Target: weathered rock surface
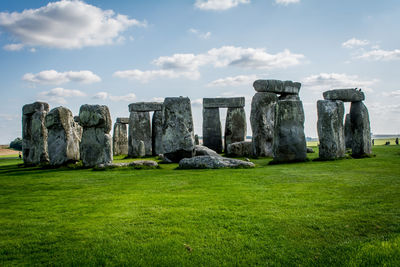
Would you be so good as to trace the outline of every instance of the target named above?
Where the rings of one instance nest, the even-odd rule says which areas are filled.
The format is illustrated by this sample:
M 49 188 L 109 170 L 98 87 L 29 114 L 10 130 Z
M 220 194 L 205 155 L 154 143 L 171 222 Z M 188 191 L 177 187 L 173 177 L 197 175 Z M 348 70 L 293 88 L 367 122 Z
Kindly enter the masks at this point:
M 317 125 L 319 140 L 319 158 L 323 160 L 331 160 L 341 158 L 345 156 L 345 144 L 343 123 L 344 111 L 344 105 L 342 101 L 319 100 L 317 103 L 318 120 Z
M 231 98 L 203 98 L 203 108 L 240 108 L 245 106 L 245 98 L 243 97 L 233 97 Z
M 352 134 L 352 157 L 362 157 L 367 155 L 371 155 L 372 151 L 371 150 L 371 136 L 369 115 L 368 110 L 365 105 L 361 102 L 352 102 L 350 110 L 350 114 Z
M 129 118 L 122 117 L 118 117 L 117 119 L 116 117 L 116 123 L 127 124 L 129 124 Z
M 62 107 L 58 107 L 51 110 L 47 115 L 45 119 L 45 125 L 48 131 L 48 140 L 47 138 L 49 160 L 51 165 L 56 166 L 65 164 L 71 162 L 77 162 L 80 158 L 80 152 L 81 130 L 79 125 L 74 120 L 73 114 L 68 108 Z
M 325 100 L 340 100 L 344 102 L 356 102 L 365 100 L 365 96 L 364 93 L 358 90 L 354 89 L 333 89 L 335 90 L 330 90 L 323 93 L 323 96 Z
M 163 122 L 162 115 L 162 111 L 154 111 L 152 121 L 152 152 L 154 156 L 158 155 L 163 153 L 162 138 Z
M 242 142 L 237 142 L 229 144 L 226 151 L 227 155 L 236 157 L 253 156 L 253 147 L 252 142 L 248 141 L 240 141 Z
M 113 154 L 116 155 L 127 155 L 128 153 L 128 136 L 127 125 L 124 123 L 120 123 L 118 119 L 122 119 L 117 117 L 117 121 L 114 125 L 113 140 Z
M 112 122 L 109 110 L 107 106 L 103 105 L 91 105 L 85 104 L 87 105 L 83 105 L 80 107 L 79 116 L 79 123 L 83 128 L 94 127 L 99 128 L 103 128 L 105 133 L 109 133 L 111 130 L 112 126 Z
M 160 111 L 162 110 L 162 106 L 163 104 L 159 102 L 140 102 L 136 103 L 133 103 L 129 105 L 129 111 L 132 112 L 143 112 L 156 111 Z
M 223 148 L 222 141 L 222 134 L 220 118 L 219 108 L 203 108 L 203 145 L 221 154 Z
M 163 131 L 162 140 L 164 156 L 173 162 L 178 162 L 183 158 L 189 158 L 193 157 L 195 151 L 193 122 L 190 99 L 186 97 L 168 97 L 170 98 L 165 98 L 162 113 L 163 111 Z
M 221 157 L 209 156 L 197 156 L 192 158 L 186 158 L 182 159 L 179 163 L 179 168 L 184 169 L 207 169 L 228 168 L 251 168 L 255 166 L 252 162 L 249 162 L 240 160 Z
M 350 113 L 348 114 L 346 114 L 345 119 L 344 129 L 345 141 L 346 149 L 351 149 L 352 147 L 352 135 L 351 118 Z
M 306 149 L 307 153 L 315 153 L 314 149 L 310 147 L 307 147 L 307 151 Z
M 301 87 L 301 83 L 297 82 L 288 81 L 272 80 L 256 80 L 253 84 L 254 89 L 258 92 L 270 92 L 280 94 L 299 94 L 300 89 Z
M 22 109 L 23 116 L 22 117 L 22 145 L 23 159 L 25 164 L 33 165 L 37 165 L 41 163 L 45 163 L 49 162 L 47 139 L 48 137 L 48 132 L 45 126 L 45 118 L 49 110 L 49 104 L 42 102 L 34 102 L 36 103 L 24 105 Z
M 256 156 L 271 157 L 273 153 L 272 152 L 272 146 L 274 134 L 274 130 L 275 108 L 278 98 L 276 94 L 267 92 L 259 92 L 254 95 L 252 100 L 250 120 L 253 134 L 252 137 L 253 155 Z
M 92 167 L 97 166 L 101 164 L 111 164 L 113 159 L 112 144 L 112 136 L 104 132 L 104 128 L 98 128 L 92 127 L 86 128 L 84 127 L 80 149 L 81 158 L 84 166 L 88 167 Z
M 304 131 L 304 113 L 303 106 L 301 101 L 286 100 L 282 100 L 276 105 L 275 128 L 274 134 L 273 151 L 274 162 L 279 162 L 302 161 L 306 160 L 306 141 Z
M 80 121 L 79 116 L 74 116 L 74 121 L 77 123 L 81 122 Z
M 107 106 L 99 105 L 83 105 L 80 109 L 79 116 L 80 120 L 80 124 L 83 128 L 83 132 L 80 147 L 80 154 L 84 166 L 89 167 L 93 167 L 102 164 L 110 164 L 113 158 L 112 145 L 112 137 L 108 134 L 111 129 L 111 118 L 109 110 Z
M 195 136 L 195 145 L 199 145 L 199 137 L 196 133 Z
M 95 167 L 97 167 L 97 168 L 116 167 L 143 167 L 156 168 L 159 166 L 157 162 L 149 160 L 139 160 L 135 161 L 127 163 L 113 163 L 105 165 L 106 164 L 101 164 Z
M 140 144 L 141 140 L 144 143 L 145 155 L 150 156 L 152 155 L 152 132 L 149 112 L 139 112 L 131 111 L 129 121 L 128 144 L 128 157 L 140 157 L 144 156 L 141 149 Z
M 226 149 L 228 145 L 232 143 L 244 141 L 246 137 L 247 128 L 246 117 L 244 108 L 228 108 L 226 117 L 225 128 L 225 149 Z
M 195 148 L 195 156 L 211 156 L 220 157 L 220 156 L 216 151 L 212 150 L 205 146 L 200 145 L 196 145 Z

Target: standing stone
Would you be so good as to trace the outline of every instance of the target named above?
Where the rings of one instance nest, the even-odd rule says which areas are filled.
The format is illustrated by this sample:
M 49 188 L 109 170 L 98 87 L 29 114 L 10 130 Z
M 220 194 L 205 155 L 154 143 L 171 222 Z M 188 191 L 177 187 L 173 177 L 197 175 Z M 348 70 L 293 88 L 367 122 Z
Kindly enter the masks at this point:
M 48 136 L 48 132 L 45 126 L 45 118 L 49 110 L 49 104 L 42 102 L 34 102 L 36 103 L 24 105 L 22 109 L 23 116 L 22 117 L 22 136 L 23 140 L 22 144 L 23 158 L 25 164 L 37 165 L 41 163 L 45 163 L 49 162 L 47 140 Z
M 221 153 L 223 148 L 222 145 L 222 134 L 220 118 L 219 108 L 203 108 L 203 145 L 217 152 L 217 153 Z
M 80 134 L 81 128 L 74 120 L 73 114 L 68 108 L 62 107 L 58 107 L 51 110 L 47 115 L 45 120 L 45 124 L 48 130 L 48 151 L 50 162 L 50 164 L 56 166 L 65 164 L 69 162 L 77 162 L 80 158 L 80 146 L 81 136 Z
M 251 109 L 251 113 L 250 120 L 253 134 L 252 139 L 252 146 L 253 156 L 273 157 L 272 148 L 274 133 L 275 107 L 278 100 L 277 94 L 266 92 L 259 92 L 254 95 L 252 100 Z
M 252 151 L 253 149 L 252 142 L 248 141 L 240 141 L 242 142 L 238 142 L 232 143 L 227 146 L 226 153 L 227 155 L 237 157 L 245 157 L 253 156 L 253 152 Z
M 350 113 L 348 114 L 346 114 L 345 119 L 344 129 L 345 141 L 346 149 L 351 149 L 352 147 L 352 135 L 351 118 Z
M 245 141 L 247 129 L 246 119 L 245 112 L 244 108 L 228 108 L 227 113 L 225 125 L 225 149 L 226 151 L 228 145 L 232 143 L 243 141 Z
M 301 101 L 287 100 L 282 100 L 277 102 L 276 108 L 275 125 L 273 145 L 273 152 L 274 162 L 279 162 L 302 161 L 306 160 L 306 141 L 304 131 L 304 113 L 303 106 Z
M 196 133 L 195 136 L 195 145 L 199 145 L 200 144 L 199 141 L 199 137 Z
M 329 160 L 341 158 L 345 156 L 345 144 L 343 124 L 344 109 L 344 105 L 342 101 L 319 100 L 317 103 L 318 120 L 317 124 L 319 139 L 319 158 L 323 160 Z
M 352 134 L 352 156 L 357 157 L 361 157 L 372 154 L 371 147 L 371 134 L 370 127 L 369 114 L 367 109 L 363 102 L 351 102 L 350 115 Z
M 168 98 L 165 98 L 162 111 L 163 113 L 163 131 L 162 140 L 164 157 L 173 162 L 178 162 L 183 158 L 189 158 L 193 157 L 195 152 L 193 119 L 192 115 L 190 99 L 186 97 L 172 97 Z
M 162 139 L 162 129 L 163 127 L 162 122 L 163 124 L 162 115 L 162 111 L 154 111 L 153 117 L 152 120 L 152 149 L 153 155 L 156 155 L 163 154 Z
M 127 118 L 117 118 L 117 120 L 115 124 L 114 123 L 113 142 L 113 154 L 116 155 L 127 155 L 128 153 L 128 140 L 127 127 L 126 122 L 130 120 Z M 126 120 L 123 119 L 128 119 Z
M 150 116 L 149 112 L 141 112 L 131 111 L 129 121 L 129 140 L 128 142 L 129 146 L 128 153 L 129 157 L 141 157 L 142 153 L 140 149 L 140 141 L 143 141 L 145 148 L 145 155 L 150 156 L 152 155 L 152 137 Z
M 84 166 L 89 167 L 93 167 L 99 165 L 107 165 L 111 164 L 113 159 L 112 144 L 112 137 L 108 134 L 110 131 L 112 126 L 110 113 L 108 107 L 103 105 L 83 105 L 80 107 L 79 118 L 80 124 L 83 128 L 82 141 L 81 139 L 80 150 L 81 158 Z

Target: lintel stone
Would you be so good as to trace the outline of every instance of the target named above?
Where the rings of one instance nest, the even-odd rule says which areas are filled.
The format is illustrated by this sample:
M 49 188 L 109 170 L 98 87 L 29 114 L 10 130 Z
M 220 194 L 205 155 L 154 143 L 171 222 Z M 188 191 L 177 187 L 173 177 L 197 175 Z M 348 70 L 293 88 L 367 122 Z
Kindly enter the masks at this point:
M 365 96 L 364 93 L 359 90 L 352 88 L 348 89 L 335 89 L 323 92 L 323 96 L 325 100 L 340 100 L 344 102 L 357 102 L 365 100 Z
M 203 98 L 203 108 L 241 108 L 245 106 L 245 98 L 243 97 L 234 97 L 232 98 Z
M 253 84 L 254 89 L 258 92 L 270 92 L 278 94 L 299 94 L 300 89 L 301 87 L 301 83 L 297 82 L 290 81 L 272 80 L 256 80 Z
M 119 117 L 120 118 L 116 118 L 116 123 L 127 124 L 129 124 L 129 118 Z
M 27 104 L 23 106 L 23 115 L 32 114 L 36 112 L 37 110 L 38 112 L 47 111 L 48 113 L 49 109 L 49 104 L 44 102 L 35 102 L 31 104 Z
M 144 112 L 157 111 L 161 111 L 162 109 L 163 103 L 157 102 L 136 102 L 138 103 L 133 103 L 129 105 L 129 111 L 132 112 Z

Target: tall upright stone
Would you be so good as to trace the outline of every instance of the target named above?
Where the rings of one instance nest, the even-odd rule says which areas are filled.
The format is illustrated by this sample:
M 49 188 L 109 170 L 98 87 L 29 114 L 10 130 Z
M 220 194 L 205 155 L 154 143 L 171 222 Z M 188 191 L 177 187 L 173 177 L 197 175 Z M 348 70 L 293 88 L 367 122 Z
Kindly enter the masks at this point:
M 341 158 L 345 156 L 345 142 L 343 125 L 344 109 L 344 105 L 342 101 L 320 100 L 317 103 L 318 120 L 317 124 L 319 139 L 319 158 L 325 160 L 331 160 Z
M 45 119 L 45 124 L 48 130 L 48 137 L 47 141 L 48 145 L 48 153 L 51 165 L 57 166 L 78 161 L 80 156 L 81 127 L 74 120 L 73 114 L 68 108 L 62 107 L 58 107 L 51 110 L 47 115 Z
M 113 154 L 116 155 L 127 155 L 128 153 L 128 138 L 127 125 L 129 122 L 129 118 L 117 118 L 115 125 L 114 123 L 113 142 Z
M 350 113 L 347 113 L 345 117 L 344 129 L 345 141 L 346 149 L 351 149 L 352 147 L 352 135 L 351 118 Z
M 141 140 L 144 144 L 145 150 L 145 156 L 152 156 L 152 136 L 150 116 L 150 112 L 143 112 L 131 111 L 129 119 L 129 141 L 128 157 L 142 157 L 142 151 L 140 145 Z
M 247 131 L 247 127 L 245 111 L 244 108 L 240 107 L 241 108 L 228 108 L 226 117 L 225 128 L 225 137 L 224 135 L 225 143 L 225 150 L 226 150 L 229 144 L 237 142 L 245 141 Z
M 104 105 L 86 105 L 88 104 L 80 106 L 79 119 L 79 123 L 83 128 L 82 141 L 81 139 L 80 150 L 81 158 L 84 166 L 93 167 L 102 164 L 106 165 L 111 164 L 113 159 L 112 144 L 112 138 L 109 133 L 112 127 L 112 123 L 110 113 L 108 107 Z
M 352 134 L 352 156 L 357 157 L 361 157 L 370 155 L 372 153 L 371 148 L 371 136 L 369 115 L 368 110 L 364 104 L 365 103 L 361 102 L 351 102 L 350 115 Z
M 275 127 L 273 145 L 273 152 L 274 162 L 281 162 L 302 161 L 306 160 L 306 141 L 304 131 L 304 112 L 302 102 L 295 100 L 279 100 L 276 106 Z
M 23 140 L 22 145 L 23 159 L 25 164 L 33 165 L 37 165 L 41 163 L 45 163 L 49 162 L 47 140 L 48 136 L 48 132 L 45 126 L 45 118 L 49 110 L 49 105 L 44 102 L 35 102 L 31 104 L 24 105 L 22 109 L 22 138 Z
M 252 129 L 252 151 L 254 156 L 272 157 L 272 148 L 274 133 L 275 109 L 276 103 L 278 102 L 278 98 L 275 93 L 265 92 L 259 92 L 254 95 L 252 99 L 250 120 Z
M 152 149 L 153 155 L 156 155 L 163 154 L 162 137 L 163 126 L 163 122 L 162 111 L 154 111 L 152 121 Z
M 203 108 L 203 145 L 217 152 L 217 153 L 221 153 L 223 149 L 222 140 L 222 134 L 220 118 L 219 108 Z
M 164 101 L 162 112 L 163 112 L 163 131 L 162 140 L 164 157 L 173 162 L 178 162 L 183 158 L 188 158 L 193 157 L 195 152 L 194 131 L 193 122 L 190 99 L 186 97 L 167 97 Z

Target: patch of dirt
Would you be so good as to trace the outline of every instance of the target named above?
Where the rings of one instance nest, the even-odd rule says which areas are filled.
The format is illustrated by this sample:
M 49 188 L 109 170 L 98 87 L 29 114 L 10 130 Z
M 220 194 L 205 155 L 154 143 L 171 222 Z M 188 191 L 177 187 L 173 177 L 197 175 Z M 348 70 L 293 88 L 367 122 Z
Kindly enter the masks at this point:
M 6 148 L 1 147 L 0 150 L 0 156 L 7 155 L 18 155 L 19 153 L 19 151 L 14 150 Z

